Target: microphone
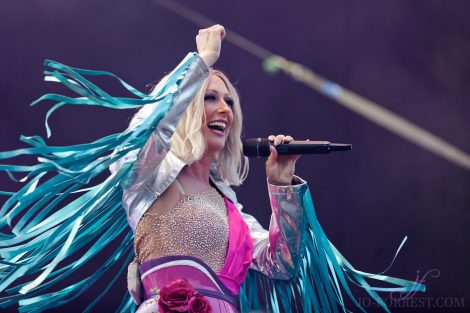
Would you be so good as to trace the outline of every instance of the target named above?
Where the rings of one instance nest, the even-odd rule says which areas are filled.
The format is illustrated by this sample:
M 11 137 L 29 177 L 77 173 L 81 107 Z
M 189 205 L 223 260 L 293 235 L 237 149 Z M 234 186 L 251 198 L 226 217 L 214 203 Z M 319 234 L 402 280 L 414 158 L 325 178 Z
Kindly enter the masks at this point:
M 279 155 L 315 154 L 325 154 L 334 151 L 343 151 L 352 150 L 352 145 L 350 144 L 331 143 L 328 141 L 291 141 L 289 142 L 275 146 L 276 149 Z M 243 143 L 243 154 L 248 157 L 268 157 L 270 154 L 270 146 L 273 145 L 267 138 L 248 138 Z

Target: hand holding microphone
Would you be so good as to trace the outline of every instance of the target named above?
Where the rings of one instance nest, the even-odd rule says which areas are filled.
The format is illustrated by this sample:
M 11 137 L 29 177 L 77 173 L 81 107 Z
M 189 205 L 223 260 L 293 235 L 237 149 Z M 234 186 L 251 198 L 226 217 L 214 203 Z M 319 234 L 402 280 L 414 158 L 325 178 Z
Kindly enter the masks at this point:
M 291 185 L 292 183 L 295 171 L 295 165 L 296 161 L 300 158 L 300 155 L 289 155 L 279 156 L 275 147 L 277 147 L 283 144 L 287 144 L 293 140 L 292 136 L 276 135 L 278 136 L 271 135 L 266 139 L 262 139 L 267 143 L 264 148 L 267 149 L 267 154 L 264 155 L 268 156 L 266 163 L 266 173 L 269 183 L 282 186 Z M 245 149 L 245 142 L 244 144 L 244 151 Z
M 302 154 L 324 154 L 333 151 L 345 151 L 353 149 L 351 144 L 345 144 L 331 143 L 327 141 L 294 141 L 291 136 L 278 135 L 276 136 L 272 135 L 267 138 L 254 138 L 246 139 L 243 144 L 243 154 L 248 157 L 268 157 L 266 164 L 266 174 L 270 183 L 276 185 L 292 185 L 295 169 L 295 164 Z

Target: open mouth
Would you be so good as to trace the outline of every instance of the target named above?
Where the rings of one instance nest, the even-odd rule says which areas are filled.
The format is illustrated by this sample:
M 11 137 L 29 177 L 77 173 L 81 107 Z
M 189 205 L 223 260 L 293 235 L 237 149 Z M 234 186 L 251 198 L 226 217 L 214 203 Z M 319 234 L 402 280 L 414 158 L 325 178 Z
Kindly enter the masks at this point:
M 227 126 L 227 123 L 224 121 L 212 121 L 214 122 L 209 122 L 207 125 L 209 129 L 210 129 L 214 132 L 220 135 L 223 135 L 225 130 Z

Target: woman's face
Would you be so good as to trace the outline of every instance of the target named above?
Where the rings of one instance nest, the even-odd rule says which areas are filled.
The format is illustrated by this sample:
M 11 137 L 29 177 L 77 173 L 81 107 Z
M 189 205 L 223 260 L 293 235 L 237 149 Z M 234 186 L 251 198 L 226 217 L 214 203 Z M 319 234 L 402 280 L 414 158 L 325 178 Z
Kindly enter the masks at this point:
M 211 154 L 215 153 L 223 149 L 231 128 L 233 121 L 233 110 L 232 112 L 233 100 L 223 80 L 216 75 L 210 75 L 209 82 L 205 94 L 204 100 L 205 112 L 205 120 L 203 124 L 202 131 L 204 137 L 207 143 L 207 151 Z

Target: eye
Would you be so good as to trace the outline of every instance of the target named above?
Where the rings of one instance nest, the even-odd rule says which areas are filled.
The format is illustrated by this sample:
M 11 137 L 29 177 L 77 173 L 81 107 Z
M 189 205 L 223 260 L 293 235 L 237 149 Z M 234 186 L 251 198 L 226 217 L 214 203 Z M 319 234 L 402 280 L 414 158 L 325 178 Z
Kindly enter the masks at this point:
M 231 98 L 225 98 L 224 100 L 228 106 L 233 107 L 234 103 L 234 100 Z
M 204 97 L 204 101 L 215 101 L 216 99 L 215 95 L 211 94 L 206 94 Z

